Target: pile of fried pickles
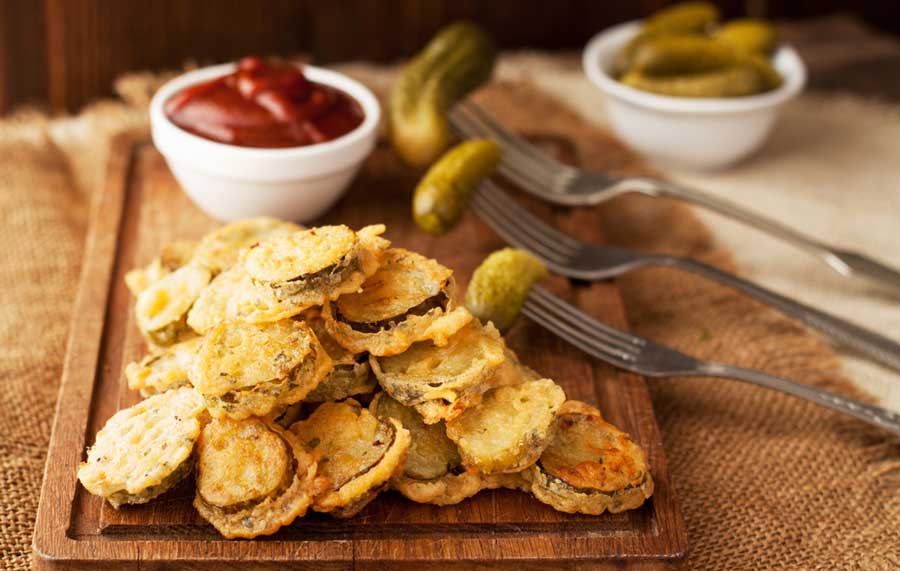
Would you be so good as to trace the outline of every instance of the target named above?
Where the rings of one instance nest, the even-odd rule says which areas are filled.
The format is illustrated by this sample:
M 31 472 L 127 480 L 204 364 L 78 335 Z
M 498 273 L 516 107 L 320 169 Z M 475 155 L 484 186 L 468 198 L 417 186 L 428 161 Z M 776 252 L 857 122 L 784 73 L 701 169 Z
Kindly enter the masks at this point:
M 620 52 L 614 62 L 612 72 L 622 83 L 640 90 L 677 97 L 735 97 L 757 94 L 775 89 L 783 83 L 781 77 L 772 65 L 770 59 L 778 45 L 778 36 L 773 26 L 762 20 L 746 18 L 721 23 L 717 6 L 707 2 L 684 2 L 661 10 L 646 20 L 641 30 Z
M 566 399 L 563 388 L 520 363 L 492 322 L 479 320 L 458 300 L 452 271 L 433 260 L 404 249 L 391 247 L 380 224 L 355 231 L 341 224 L 307 229 L 272 218 L 254 218 L 225 225 L 199 240 L 168 243 L 149 266 L 128 272 L 125 282 L 136 297 L 135 320 L 148 346 L 148 355 L 124 368 L 128 384 L 146 399 L 113 415 L 100 430 L 77 474 L 85 488 L 116 506 L 149 502 L 192 476 L 196 488 L 193 506 L 226 538 L 250 538 L 274 533 L 311 509 L 344 518 L 358 513 L 381 492 L 390 488 L 416 502 L 445 505 L 458 503 L 484 489 L 516 488 L 563 512 L 593 514 L 638 508 L 654 490 L 644 453 L 627 435 L 606 422 L 595 407 Z M 493 282 L 489 272 L 472 282 Z

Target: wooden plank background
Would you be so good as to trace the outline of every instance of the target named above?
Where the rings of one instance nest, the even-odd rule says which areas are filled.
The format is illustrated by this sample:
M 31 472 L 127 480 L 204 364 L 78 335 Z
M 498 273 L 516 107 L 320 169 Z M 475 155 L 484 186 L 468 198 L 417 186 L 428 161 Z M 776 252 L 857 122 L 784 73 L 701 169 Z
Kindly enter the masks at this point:
M 283 55 L 307 52 L 319 63 L 356 59 L 391 61 L 414 53 L 441 25 L 459 18 L 473 19 L 488 29 L 503 48 L 579 49 L 595 32 L 610 25 L 650 13 L 673 0 L 640 0 L 633 2 L 607 2 L 592 0 L 171 0 L 0 0 L 0 114 L 28 102 L 60 112 L 74 111 L 95 98 L 110 94 L 113 78 L 126 71 L 175 68 L 190 60 L 203 64 L 230 60 L 248 54 Z M 716 0 L 728 17 L 750 14 L 781 18 L 799 18 L 839 11 L 853 11 L 877 27 L 900 34 L 900 3 L 877 0 Z

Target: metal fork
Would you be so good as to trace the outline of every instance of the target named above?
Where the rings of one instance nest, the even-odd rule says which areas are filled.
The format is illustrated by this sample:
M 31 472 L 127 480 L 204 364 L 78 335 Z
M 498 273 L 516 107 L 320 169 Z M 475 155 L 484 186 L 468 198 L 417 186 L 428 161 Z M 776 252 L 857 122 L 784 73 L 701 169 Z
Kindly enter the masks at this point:
M 611 278 L 641 268 L 651 266 L 675 267 L 701 275 L 741 292 L 819 331 L 834 340 L 896 370 L 900 370 L 900 344 L 878 334 L 806 305 L 714 267 L 688 258 L 666 255 L 636 253 L 613 247 L 584 243 L 553 228 L 538 218 L 490 181 L 486 181 L 471 195 L 470 206 L 499 236 L 512 245 L 530 251 L 544 262 L 547 267 L 556 273 L 572 278 L 593 281 Z
M 886 409 L 865 403 L 828 391 L 757 371 L 718 363 L 701 361 L 647 339 L 626 333 L 595 320 L 541 287 L 533 285 L 523 307 L 523 314 L 566 341 L 598 359 L 620 368 L 649 377 L 678 377 L 689 376 L 730 378 L 783 392 L 835 410 L 900 435 L 900 415 Z
M 464 101 L 455 106 L 450 113 L 450 123 L 455 132 L 463 138 L 492 138 L 503 147 L 503 158 L 498 170 L 501 174 L 529 193 L 545 201 L 566 206 L 594 205 L 622 194 L 634 192 L 656 197 L 664 196 L 677 198 L 709 209 L 747 224 L 784 240 L 822 259 L 833 270 L 844 277 L 859 276 L 893 287 L 900 292 L 900 272 L 882 263 L 855 252 L 835 248 L 774 221 L 697 190 L 665 181 L 643 177 L 626 178 L 600 173 L 587 172 L 558 162 L 521 137 L 508 130 L 475 104 Z

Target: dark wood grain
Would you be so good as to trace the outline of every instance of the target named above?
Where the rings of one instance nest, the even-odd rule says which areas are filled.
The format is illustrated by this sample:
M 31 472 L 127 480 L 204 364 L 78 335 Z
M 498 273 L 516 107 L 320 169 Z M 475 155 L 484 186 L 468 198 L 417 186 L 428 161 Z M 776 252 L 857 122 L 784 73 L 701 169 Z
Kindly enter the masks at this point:
M 304 52 L 320 63 L 348 60 L 392 61 L 415 53 L 439 27 L 463 17 L 481 23 L 503 48 L 580 49 L 591 35 L 613 24 L 646 15 L 676 0 L 642 0 L 638 2 L 598 2 L 591 0 L 494 0 L 488 3 L 471 0 L 345 0 L 326 2 L 319 0 L 225 0 L 190 2 L 177 0 L 0 0 L 0 114 L 24 103 L 50 104 L 55 111 L 74 111 L 95 98 L 111 95 L 113 79 L 127 71 L 177 69 L 186 62 L 217 63 L 250 54 L 289 56 Z M 789 2 L 716 0 L 727 18 L 750 14 L 791 20 L 841 11 L 854 12 L 874 26 L 900 34 L 900 3 L 875 0 L 794 0 Z
M 22 103 L 29 102 L 44 103 L 47 99 L 49 85 L 47 71 L 47 52 L 44 4 L 40 1 L 26 2 L 19 0 L 0 0 L 0 113 L 7 111 Z
M 641 378 L 600 365 L 530 322 L 522 320 L 507 338 L 528 364 L 559 381 L 571 397 L 597 403 L 609 419 L 633 435 L 646 448 L 656 485 L 655 497 L 639 510 L 596 517 L 562 514 L 524 494 L 505 490 L 486 492 L 456 506 L 442 508 L 412 503 L 392 493 L 384 494 L 353 519 L 339 520 L 313 513 L 271 537 L 248 541 L 225 541 L 191 508 L 191 481 L 149 504 L 114 510 L 76 484 L 75 473 L 85 447 L 110 415 L 140 398 L 123 386 L 122 367 L 144 350 L 134 322 L 133 301 L 123 283 L 124 273 L 131 267 L 149 262 L 162 243 L 177 238 L 197 238 L 216 224 L 196 209 L 179 189 L 160 155 L 147 142 L 122 140 L 115 145 L 106 186 L 95 205 L 75 315 L 50 450 L 34 542 L 36 569 L 156 569 L 172 564 L 191 569 L 308 569 L 417 569 L 433 564 L 449 569 L 498 568 L 545 569 L 550 562 L 574 569 L 660 569 L 675 566 L 687 547 L 684 526 L 673 492 L 645 383 Z M 371 223 L 386 222 L 392 243 L 430 255 L 454 269 L 462 286 L 485 254 L 504 244 L 471 214 L 447 236 L 437 239 L 420 231 L 409 221 L 408 200 L 415 176 L 400 168 L 391 152 L 378 148 L 349 193 L 322 222 L 340 222 L 356 227 Z M 547 285 L 619 327 L 628 326 L 614 283 L 575 287 L 559 277 Z M 563 214 L 533 205 L 538 213 L 568 228 L 588 232 L 601 239 L 592 213 Z

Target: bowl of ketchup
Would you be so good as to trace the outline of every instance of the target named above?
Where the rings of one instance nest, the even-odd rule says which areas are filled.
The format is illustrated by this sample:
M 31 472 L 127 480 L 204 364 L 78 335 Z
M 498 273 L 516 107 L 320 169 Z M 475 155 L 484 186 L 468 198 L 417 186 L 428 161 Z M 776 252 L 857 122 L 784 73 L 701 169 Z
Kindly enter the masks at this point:
M 376 98 L 365 86 L 340 73 L 306 65 L 244 57 L 239 63 L 209 67 L 185 73 L 161 87 L 150 104 L 152 139 L 185 192 L 203 210 L 222 221 L 264 215 L 303 222 L 319 217 L 339 199 L 374 147 L 381 112 Z

